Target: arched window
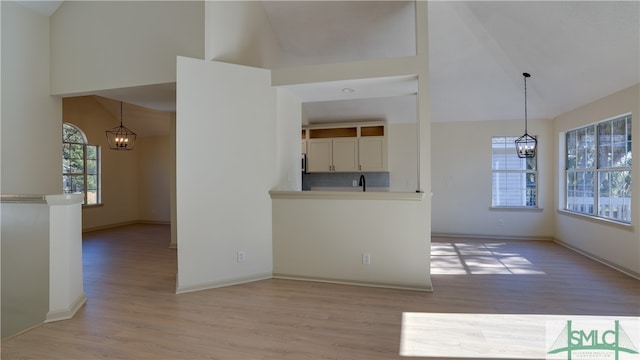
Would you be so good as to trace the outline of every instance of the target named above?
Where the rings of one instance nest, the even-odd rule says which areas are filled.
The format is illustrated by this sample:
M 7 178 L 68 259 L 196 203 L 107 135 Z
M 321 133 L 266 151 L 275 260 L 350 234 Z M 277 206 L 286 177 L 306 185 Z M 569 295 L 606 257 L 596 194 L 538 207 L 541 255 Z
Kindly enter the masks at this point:
M 88 144 L 85 134 L 77 127 L 71 124 L 65 123 L 63 125 L 62 147 L 63 173 L 63 193 L 68 194 L 83 194 L 84 198 L 83 205 L 96 205 L 101 203 L 100 178 L 100 147 L 95 145 Z

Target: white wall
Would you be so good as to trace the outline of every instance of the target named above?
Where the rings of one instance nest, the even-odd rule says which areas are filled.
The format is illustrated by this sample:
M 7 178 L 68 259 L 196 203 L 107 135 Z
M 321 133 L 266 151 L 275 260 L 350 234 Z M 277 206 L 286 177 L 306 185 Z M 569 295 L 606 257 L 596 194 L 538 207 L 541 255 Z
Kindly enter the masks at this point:
M 607 119 L 626 113 L 632 113 L 632 150 L 634 154 L 632 162 L 632 182 L 633 186 L 632 197 L 632 222 L 630 227 L 617 226 L 603 221 L 592 220 L 582 217 L 573 216 L 563 212 L 558 212 L 555 229 L 555 238 L 561 242 L 603 260 L 635 275 L 640 276 L 640 193 L 639 189 L 640 175 L 640 141 L 640 84 L 633 86 L 554 118 L 554 178 L 558 179 L 556 185 L 557 190 L 554 204 L 558 208 L 562 207 L 564 195 L 564 175 L 561 166 L 564 162 L 560 159 L 564 154 L 559 141 L 566 131 Z
M 418 144 L 417 124 L 415 123 L 387 124 L 388 140 L 388 161 L 390 176 L 390 191 L 407 191 L 409 192 L 417 190 Z
M 52 194 L 61 192 L 61 178 L 62 174 L 61 157 L 61 124 L 62 110 L 61 99 L 49 96 L 49 18 L 9 1 L 2 1 L 1 33 L 2 59 L 1 78 L 2 82 L 1 117 L 1 193 L 6 194 Z
M 270 85 L 270 72 L 264 69 L 178 57 L 176 140 L 176 160 L 178 255 L 178 292 L 190 291 L 270 277 L 272 272 L 272 248 L 271 203 L 268 191 L 277 185 L 276 136 L 276 91 Z M 246 252 L 246 262 L 236 260 L 238 251 Z
M 170 180 L 170 208 L 171 236 L 170 248 L 177 248 L 177 205 L 176 182 L 176 113 L 172 112 L 170 115 L 170 138 L 169 142 L 170 146 L 170 171 L 171 175 Z
M 300 137 L 301 129 L 302 105 L 300 99 L 291 94 L 287 89 L 277 87 L 277 141 L 278 183 L 277 188 L 280 190 L 301 190 L 302 184 L 300 149 L 301 145 Z
M 265 11 L 260 1 L 205 1 L 205 59 L 265 68 L 277 67 L 281 60 L 281 53 L 280 46 L 273 32 Z
M 431 290 L 430 271 L 430 242 L 425 237 L 427 201 L 366 199 L 304 198 L 279 198 L 274 194 L 273 205 L 274 247 L 274 277 L 296 278 Z M 364 265 L 362 259 L 363 253 L 371 254 L 370 265 Z
M 24 330 L 42 323 L 45 319 L 49 308 L 49 208 L 43 200 L 39 203 L 12 203 L 2 202 L 0 211 L 2 215 L 1 240 L 1 267 L 0 271 L 2 288 L 1 295 L 1 337 L 5 338 Z M 3 14 L 9 13 L 3 9 Z
M 136 148 L 137 154 L 139 158 L 138 163 L 138 181 L 137 188 L 139 209 L 138 210 L 138 219 L 144 221 L 164 223 L 169 223 L 171 219 L 170 192 L 170 185 L 172 173 L 170 138 L 169 134 L 162 136 L 139 137 L 137 141 Z
M 51 17 L 51 93 L 56 94 L 66 94 L 98 90 L 174 82 L 176 78 L 175 60 L 177 55 L 202 58 L 204 54 L 204 1 L 65 1 Z
M 529 125 L 529 133 L 538 136 L 538 205 L 543 211 L 490 210 L 492 199 L 491 142 L 492 136 L 518 136 L 522 134 L 524 125 L 522 121 L 441 122 L 432 123 L 432 171 L 433 197 L 432 230 L 433 234 L 491 236 L 521 238 L 552 238 L 555 212 L 553 200 L 553 166 L 554 142 L 552 134 L 552 122 L 548 120 L 530 120 Z M 501 218 L 504 225 L 498 224 Z
M 71 319 L 87 300 L 83 286 L 82 237 L 82 227 L 81 205 L 84 198 L 79 194 L 61 194 L 57 195 L 47 195 L 46 199 L 49 209 L 49 305 L 46 322 Z

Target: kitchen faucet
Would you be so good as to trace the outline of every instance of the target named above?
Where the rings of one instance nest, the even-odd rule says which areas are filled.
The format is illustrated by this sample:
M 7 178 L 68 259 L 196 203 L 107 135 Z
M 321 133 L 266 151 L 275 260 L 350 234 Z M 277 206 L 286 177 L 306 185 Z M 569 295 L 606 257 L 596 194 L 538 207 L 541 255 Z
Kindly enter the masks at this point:
M 362 174 L 361 173 L 359 180 L 359 186 L 363 186 L 362 187 L 364 193 L 366 190 L 366 183 L 365 176 Z

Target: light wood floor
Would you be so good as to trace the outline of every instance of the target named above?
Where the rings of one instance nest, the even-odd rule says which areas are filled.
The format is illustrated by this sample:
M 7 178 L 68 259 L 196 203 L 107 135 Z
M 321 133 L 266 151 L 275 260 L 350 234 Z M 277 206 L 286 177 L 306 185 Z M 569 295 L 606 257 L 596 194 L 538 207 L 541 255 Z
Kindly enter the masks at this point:
M 169 249 L 169 226 L 134 225 L 125 227 L 88 233 L 83 237 L 85 291 L 89 300 L 73 319 L 43 325 L 31 331 L 2 342 L 1 359 L 388 359 L 399 358 L 402 312 L 522 314 L 640 315 L 640 281 L 615 271 L 551 242 L 535 241 L 496 241 L 435 238 L 433 244 L 433 282 L 435 290 L 431 293 L 286 280 L 270 280 L 179 295 L 175 295 L 176 250 Z

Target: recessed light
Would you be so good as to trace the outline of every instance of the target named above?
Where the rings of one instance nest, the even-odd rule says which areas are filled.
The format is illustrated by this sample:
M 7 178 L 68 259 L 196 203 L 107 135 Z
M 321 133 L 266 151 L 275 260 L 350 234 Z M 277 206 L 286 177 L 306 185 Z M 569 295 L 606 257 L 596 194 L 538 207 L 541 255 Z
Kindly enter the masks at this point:
M 351 88 L 343 88 L 340 90 L 344 93 L 351 93 L 355 92 L 355 89 Z

